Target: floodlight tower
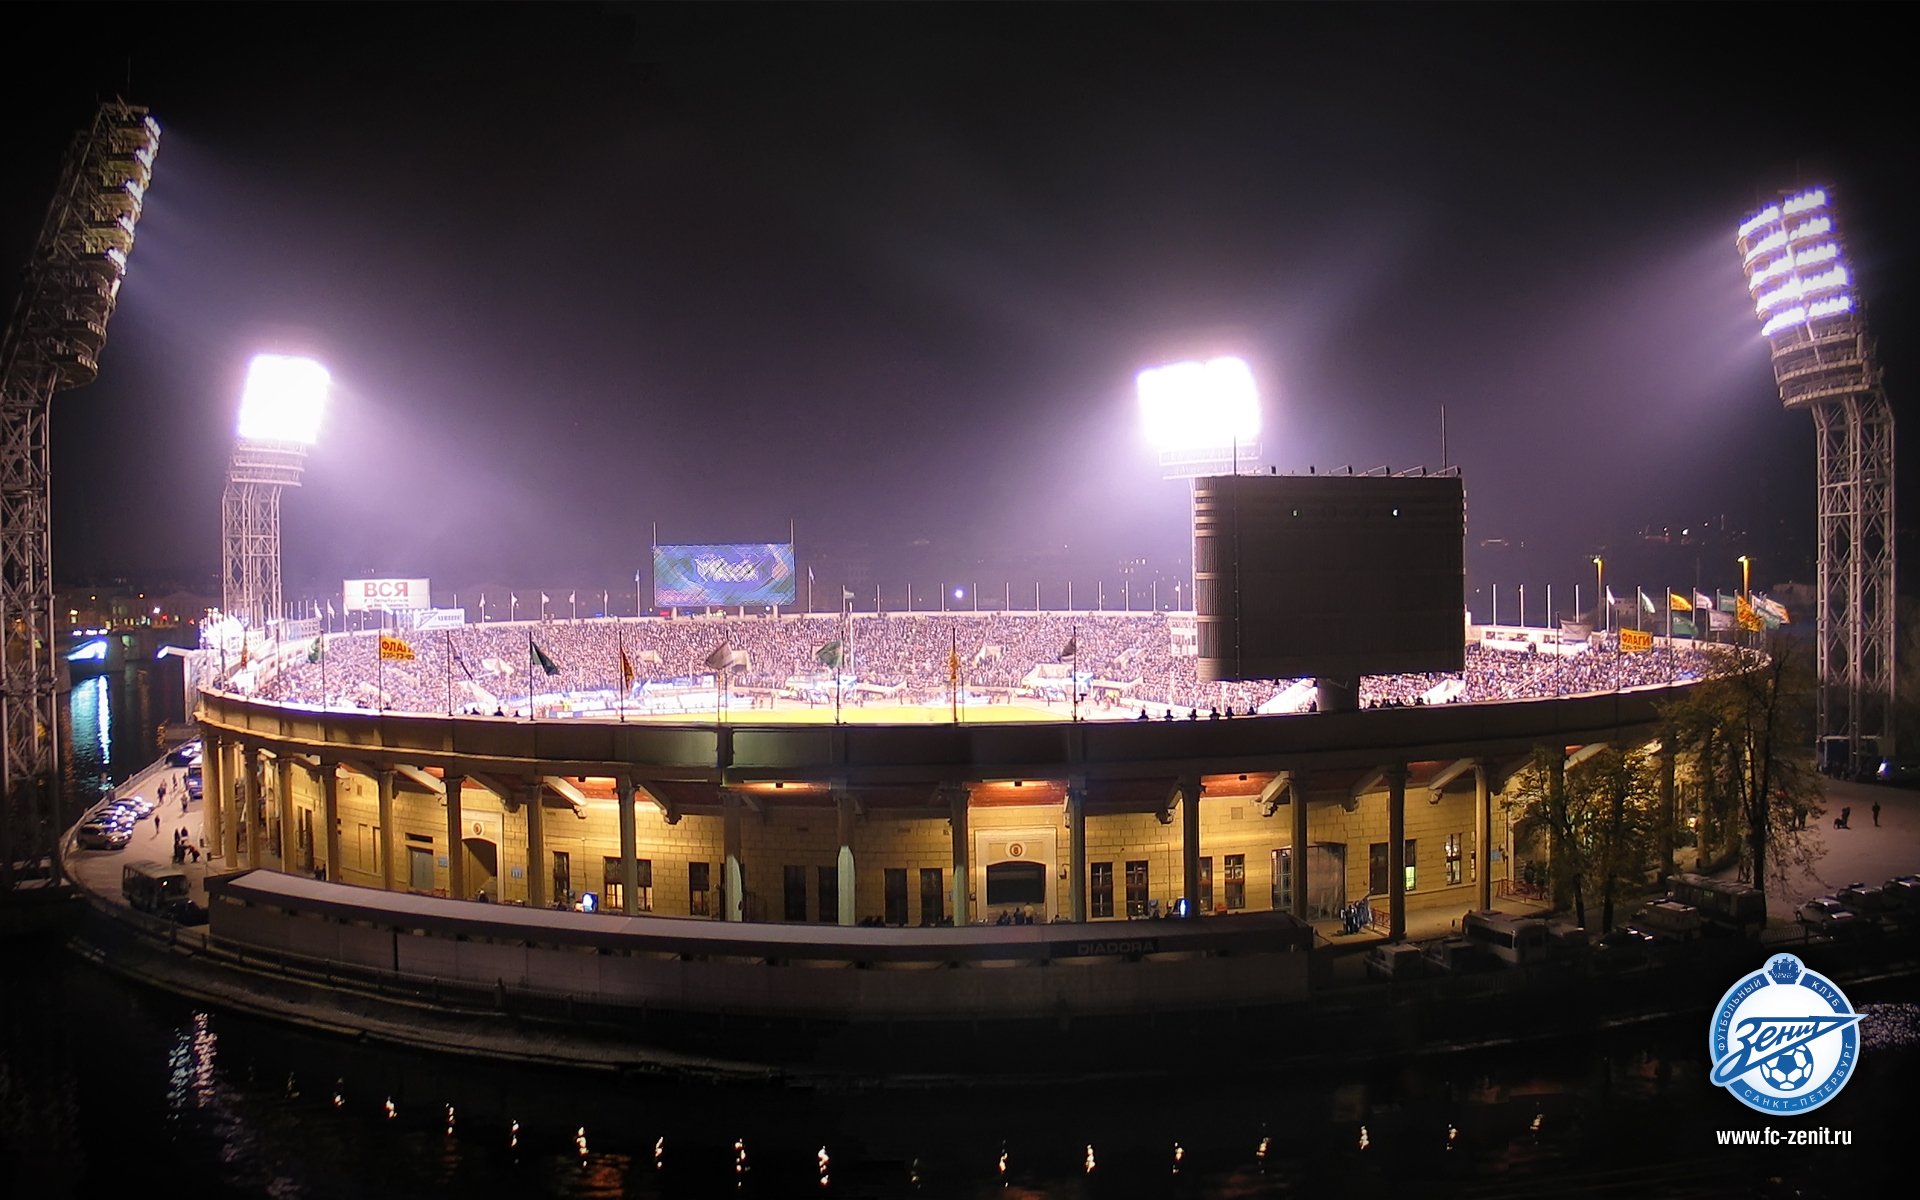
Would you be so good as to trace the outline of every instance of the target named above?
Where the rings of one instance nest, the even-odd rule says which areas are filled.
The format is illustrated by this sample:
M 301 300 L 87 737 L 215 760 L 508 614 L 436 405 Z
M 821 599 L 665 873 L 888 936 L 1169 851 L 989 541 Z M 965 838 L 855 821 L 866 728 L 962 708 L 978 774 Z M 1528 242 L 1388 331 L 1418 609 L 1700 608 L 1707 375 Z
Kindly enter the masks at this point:
M 49 422 L 52 394 L 94 381 L 149 181 L 161 131 L 145 109 L 116 101 L 103 104 L 70 144 L 53 199 L 23 273 L 23 285 L 0 345 L 0 707 L 0 757 L 5 787 L 0 794 L 0 889 L 14 887 L 19 863 L 46 861 L 57 879 L 56 839 L 62 826 L 50 535 Z
M 280 545 L 280 502 L 283 489 L 299 486 L 306 456 L 316 438 L 330 382 L 327 370 L 309 358 L 262 354 L 251 361 L 242 398 L 235 445 L 222 500 L 223 606 L 227 615 L 241 619 L 249 630 L 258 630 L 282 616 Z
M 1228 474 L 1260 465 L 1260 401 L 1253 373 L 1245 361 L 1234 356 L 1183 362 L 1142 370 L 1135 381 L 1147 441 L 1158 449 L 1163 479 L 1187 479 L 1192 483 L 1205 476 Z M 1194 543 L 1188 603 L 1198 609 L 1195 597 L 1203 578 Z M 1214 577 L 1211 564 L 1203 577 L 1211 587 Z
M 1893 753 L 1895 665 L 1894 421 L 1827 188 L 1810 188 L 1783 196 L 1739 225 L 1736 241 L 1784 406 L 1810 412 L 1816 430 L 1818 727 L 1820 736 L 1845 736 L 1853 768 L 1861 766 L 1865 739 L 1877 738 L 1880 753 Z

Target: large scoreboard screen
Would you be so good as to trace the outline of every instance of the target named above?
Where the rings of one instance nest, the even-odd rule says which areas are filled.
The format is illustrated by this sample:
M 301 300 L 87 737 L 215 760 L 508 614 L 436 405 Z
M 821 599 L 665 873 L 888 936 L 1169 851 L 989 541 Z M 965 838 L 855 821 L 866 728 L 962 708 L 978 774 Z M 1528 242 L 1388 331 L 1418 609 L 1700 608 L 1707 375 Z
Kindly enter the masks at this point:
M 796 597 L 795 556 L 792 544 L 743 544 L 660 545 L 653 548 L 654 607 L 661 608 L 693 608 L 710 606 L 793 605 Z
M 1315 677 L 1356 680 L 1366 674 L 1460 671 L 1464 666 L 1465 498 L 1458 476 L 1253 476 L 1201 478 L 1195 489 L 1197 673 L 1202 681 Z

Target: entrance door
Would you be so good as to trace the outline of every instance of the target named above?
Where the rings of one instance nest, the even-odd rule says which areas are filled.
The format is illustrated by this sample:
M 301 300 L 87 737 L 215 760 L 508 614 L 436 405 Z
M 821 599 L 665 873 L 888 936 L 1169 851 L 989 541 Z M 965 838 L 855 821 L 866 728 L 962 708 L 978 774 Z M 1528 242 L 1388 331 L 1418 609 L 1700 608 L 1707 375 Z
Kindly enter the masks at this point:
M 1317 843 L 1308 845 L 1306 856 L 1308 919 L 1336 919 L 1346 904 L 1345 894 L 1346 882 L 1345 844 Z
M 907 873 L 905 868 L 884 868 L 884 922 L 890 926 L 901 926 L 907 924 Z
M 474 898 L 484 893 L 488 900 L 497 902 L 500 898 L 498 880 L 498 849 L 493 841 L 477 838 L 467 838 L 462 843 L 462 852 L 467 854 L 466 884 L 470 895 L 461 898 Z

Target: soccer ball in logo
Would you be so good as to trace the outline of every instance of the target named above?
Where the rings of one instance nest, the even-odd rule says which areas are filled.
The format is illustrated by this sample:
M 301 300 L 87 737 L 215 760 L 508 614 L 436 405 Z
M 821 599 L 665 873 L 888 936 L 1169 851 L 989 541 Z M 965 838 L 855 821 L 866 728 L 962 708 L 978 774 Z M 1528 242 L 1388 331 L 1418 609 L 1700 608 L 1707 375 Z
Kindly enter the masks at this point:
M 1765 1082 L 1776 1090 L 1785 1092 L 1797 1090 L 1806 1084 L 1811 1077 L 1813 1066 L 1811 1055 L 1805 1045 L 1800 1045 L 1783 1052 L 1764 1062 L 1760 1068 L 1760 1073 Z

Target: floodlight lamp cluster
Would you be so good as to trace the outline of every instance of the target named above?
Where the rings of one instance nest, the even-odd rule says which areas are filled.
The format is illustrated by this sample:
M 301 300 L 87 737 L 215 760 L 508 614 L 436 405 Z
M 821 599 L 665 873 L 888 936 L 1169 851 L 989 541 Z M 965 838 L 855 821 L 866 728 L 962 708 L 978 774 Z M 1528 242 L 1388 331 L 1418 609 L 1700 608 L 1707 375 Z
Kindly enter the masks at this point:
M 1260 433 L 1260 408 L 1258 391 L 1251 369 L 1245 361 L 1236 357 L 1220 357 L 1208 360 L 1175 363 L 1141 371 L 1135 380 L 1147 440 L 1163 452 L 1225 449 L 1233 445 L 1252 448 Z
M 55 355 L 62 384 L 80 386 L 96 378 L 107 327 L 128 262 L 160 138 L 160 128 L 144 108 L 114 103 L 103 107 L 75 181 L 80 186 L 50 248 L 54 257 L 46 279 L 60 294 L 59 352 Z
M 261 353 L 250 361 L 237 424 L 237 437 L 244 442 L 268 443 L 303 448 L 315 444 L 330 385 L 330 375 L 324 367 L 310 358 Z
M 1736 235 L 1750 292 L 1765 337 L 1786 336 L 1803 339 L 1818 336 L 1814 323 L 1850 318 L 1855 311 L 1852 274 L 1846 265 L 1825 188 L 1812 188 L 1800 192 L 1749 217 L 1738 228 Z

